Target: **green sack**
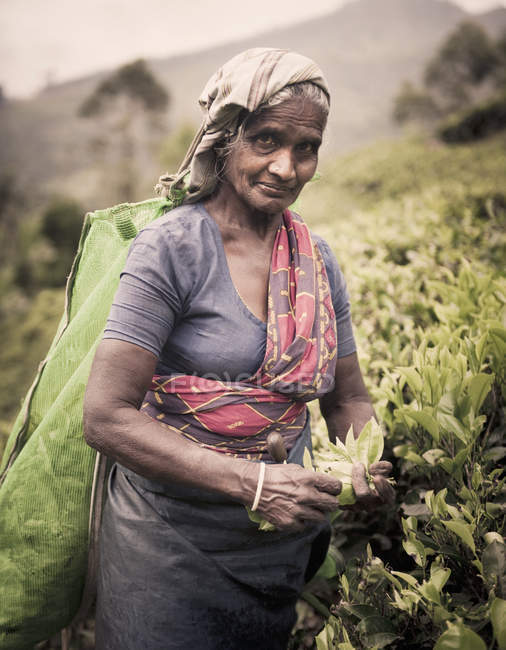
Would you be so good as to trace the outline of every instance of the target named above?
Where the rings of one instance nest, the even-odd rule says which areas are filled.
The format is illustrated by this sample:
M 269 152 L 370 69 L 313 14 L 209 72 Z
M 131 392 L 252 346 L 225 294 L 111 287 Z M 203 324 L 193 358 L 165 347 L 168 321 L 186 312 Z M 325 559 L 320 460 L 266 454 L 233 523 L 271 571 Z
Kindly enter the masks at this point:
M 82 402 L 94 353 L 100 340 L 130 244 L 137 231 L 175 205 L 167 199 L 153 199 L 137 204 L 123 204 L 86 215 L 78 250 L 67 284 L 65 311 L 46 358 L 41 364 L 8 440 L 0 471 L 0 650 L 30 649 L 37 642 L 48 638 L 66 626 L 74 619 L 82 601 L 85 577 L 93 578 L 94 568 L 88 561 L 89 543 L 97 533 L 105 462 L 84 440 L 82 432 Z

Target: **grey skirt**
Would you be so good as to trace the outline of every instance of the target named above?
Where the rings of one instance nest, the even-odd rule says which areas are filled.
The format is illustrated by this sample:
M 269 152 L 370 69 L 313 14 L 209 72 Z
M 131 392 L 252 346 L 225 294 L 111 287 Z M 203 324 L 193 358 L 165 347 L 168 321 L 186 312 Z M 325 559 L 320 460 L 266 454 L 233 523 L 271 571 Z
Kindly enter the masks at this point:
M 110 474 L 107 499 L 101 528 L 96 625 L 96 650 L 226 650 L 285 650 L 296 618 L 295 603 L 306 582 L 313 576 L 325 557 L 330 537 L 329 525 L 309 525 L 302 533 L 262 532 L 249 519 L 243 506 L 212 491 L 205 491 L 178 485 L 167 486 L 150 481 L 116 464 Z M 302 436 L 288 457 L 290 462 L 301 462 L 306 436 Z

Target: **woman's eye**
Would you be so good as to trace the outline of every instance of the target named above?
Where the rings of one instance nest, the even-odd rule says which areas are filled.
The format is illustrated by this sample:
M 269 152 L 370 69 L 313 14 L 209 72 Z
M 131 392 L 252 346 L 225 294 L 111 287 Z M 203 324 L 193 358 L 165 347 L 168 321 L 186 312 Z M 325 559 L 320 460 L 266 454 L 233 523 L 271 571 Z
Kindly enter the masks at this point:
M 297 148 L 302 153 L 310 154 L 311 153 L 316 153 L 318 147 L 314 144 L 310 142 L 306 142 L 299 144 Z
M 256 140 L 259 144 L 263 145 L 270 146 L 274 145 L 275 143 L 273 136 L 268 134 L 261 134 L 257 136 Z

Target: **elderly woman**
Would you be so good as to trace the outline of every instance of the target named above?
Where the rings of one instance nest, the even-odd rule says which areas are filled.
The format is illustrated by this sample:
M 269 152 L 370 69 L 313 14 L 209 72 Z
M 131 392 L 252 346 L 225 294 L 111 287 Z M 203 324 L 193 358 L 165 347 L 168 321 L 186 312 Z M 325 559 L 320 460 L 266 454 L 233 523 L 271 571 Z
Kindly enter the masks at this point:
M 373 414 L 357 361 L 345 284 L 337 262 L 325 241 L 310 232 L 300 217 L 288 209 L 314 174 L 330 103 L 327 86 L 319 68 L 309 59 L 286 50 L 254 49 L 236 56 L 210 79 L 200 100 L 206 116 L 176 177 L 161 177 L 162 191 L 172 196 L 182 189 L 184 203 L 145 228 L 133 243 L 90 376 L 85 403 L 85 433 L 88 443 L 116 461 L 110 476 L 108 498 L 102 522 L 96 632 L 98 649 L 285 649 L 295 620 L 295 603 L 306 581 L 312 577 L 324 558 L 329 540 L 327 513 L 336 509 L 339 480 L 301 468 L 304 449 L 311 446 L 307 401 L 318 398 L 331 438 L 343 437 L 352 423 L 357 434 Z M 388 462 L 372 468 L 376 488 L 370 491 L 362 465 L 355 469 L 354 489 L 364 504 L 389 499 Z M 250 521 L 245 505 L 276 526 L 266 533 Z M 266 441 L 271 433 L 279 433 L 277 453 Z M 288 463 L 279 462 L 287 449 Z

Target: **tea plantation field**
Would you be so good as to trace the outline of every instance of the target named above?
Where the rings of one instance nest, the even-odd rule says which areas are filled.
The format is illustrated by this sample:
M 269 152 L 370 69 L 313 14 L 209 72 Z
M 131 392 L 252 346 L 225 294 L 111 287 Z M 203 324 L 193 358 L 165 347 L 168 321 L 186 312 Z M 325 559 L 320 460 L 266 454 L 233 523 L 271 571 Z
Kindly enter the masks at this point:
M 382 143 L 321 165 L 321 178 L 307 186 L 298 209 L 314 230 L 326 238 L 336 254 L 348 283 L 361 365 L 385 434 L 385 456 L 393 462 L 397 496 L 396 506 L 371 513 L 342 510 L 333 522 L 334 537 L 326 562 L 298 605 L 299 618 L 291 647 L 345 650 L 379 648 L 423 650 L 506 648 L 506 593 L 504 527 L 506 492 L 503 465 L 505 452 L 506 296 L 506 134 L 476 144 L 450 147 L 422 136 Z M 62 290 L 48 289 L 4 319 L 4 347 L 0 354 L 2 401 L 0 444 L 58 322 Z M 92 624 L 90 620 L 70 641 L 73 648 L 91 648 Z M 313 408 L 315 449 L 325 448 L 325 427 Z

